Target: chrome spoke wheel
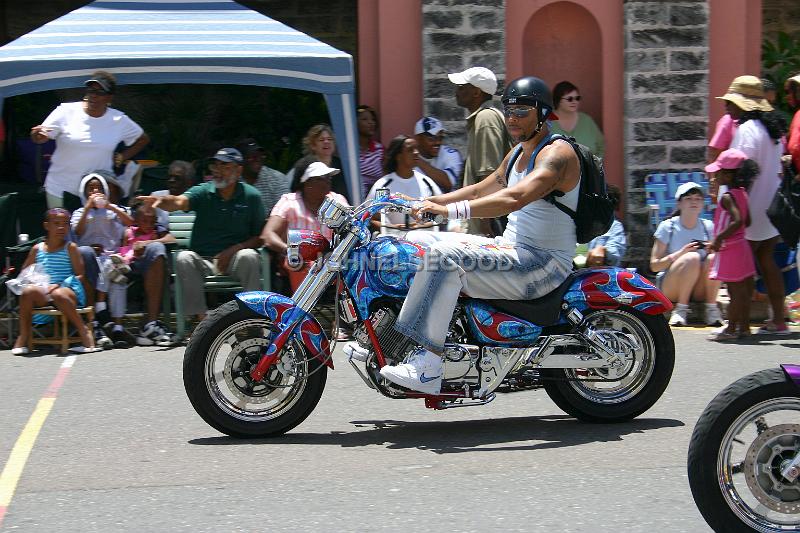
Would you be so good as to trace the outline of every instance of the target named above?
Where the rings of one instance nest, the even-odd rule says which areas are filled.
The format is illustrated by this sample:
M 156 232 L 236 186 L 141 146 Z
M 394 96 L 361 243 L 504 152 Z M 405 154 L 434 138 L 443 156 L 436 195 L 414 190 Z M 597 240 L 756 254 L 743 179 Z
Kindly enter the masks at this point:
M 625 350 L 626 355 L 611 368 L 585 369 L 568 370 L 566 373 L 572 387 L 581 397 L 598 404 L 615 404 L 627 401 L 639 394 L 649 381 L 654 371 L 656 350 L 653 337 L 644 324 L 635 316 L 623 310 L 606 310 L 593 313 L 587 317 L 587 321 L 600 333 L 605 330 L 624 334 L 628 341 L 629 349 Z
M 250 422 L 264 421 L 276 418 L 288 411 L 301 397 L 307 382 L 308 366 L 302 345 L 293 340 L 285 346 L 276 365 L 271 368 L 262 380 L 255 382 L 250 376 L 250 371 L 258 362 L 265 347 L 269 344 L 268 335 L 271 323 L 264 318 L 254 318 L 232 324 L 215 337 L 206 355 L 204 373 L 206 387 L 213 402 L 222 410 L 233 417 Z
M 800 397 L 782 397 L 767 400 L 756 404 L 736 418 L 722 438 L 716 465 L 719 485 L 724 499 L 733 512 L 748 526 L 759 532 L 790 531 L 800 531 L 800 480 L 789 481 L 781 476 L 781 472 L 800 452 Z

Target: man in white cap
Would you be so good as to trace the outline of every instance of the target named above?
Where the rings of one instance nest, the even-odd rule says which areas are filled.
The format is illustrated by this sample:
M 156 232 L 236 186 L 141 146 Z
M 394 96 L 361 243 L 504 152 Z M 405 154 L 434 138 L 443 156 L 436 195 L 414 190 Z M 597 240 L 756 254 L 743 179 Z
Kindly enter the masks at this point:
M 462 72 L 449 74 L 448 79 L 456 85 L 456 103 L 470 112 L 466 119 L 468 140 L 466 158 L 464 169 L 463 186 L 468 186 L 479 182 L 498 168 L 507 152 L 511 149 L 512 143 L 505 126 L 505 120 L 501 112 L 492 105 L 492 98 L 497 89 L 497 79 L 492 71 L 483 67 L 472 67 Z M 475 234 L 492 234 L 488 220 L 471 219 L 469 223 L 469 232 Z
M 455 148 L 442 144 L 445 132 L 442 122 L 435 117 L 425 116 L 416 123 L 414 132 L 420 157 L 418 161 L 418 170 L 432 179 L 439 186 L 442 191 L 446 192 L 457 187 L 463 164 L 462 156 Z
M 202 289 L 204 277 L 211 274 L 227 274 L 240 282 L 246 291 L 260 289 L 260 257 L 256 249 L 263 245 L 260 235 L 266 216 L 260 194 L 254 187 L 240 181 L 244 159 L 241 153 L 233 148 L 222 148 L 212 157 L 211 170 L 214 177 L 211 181 L 192 187 L 179 196 L 141 196 L 136 199 L 167 211 L 194 211 L 196 215 L 190 239 L 190 250 L 179 251 L 176 263 L 177 275 L 181 277 L 184 308 L 187 315 L 193 315 L 199 319 L 204 318 L 207 311 L 204 293 Z

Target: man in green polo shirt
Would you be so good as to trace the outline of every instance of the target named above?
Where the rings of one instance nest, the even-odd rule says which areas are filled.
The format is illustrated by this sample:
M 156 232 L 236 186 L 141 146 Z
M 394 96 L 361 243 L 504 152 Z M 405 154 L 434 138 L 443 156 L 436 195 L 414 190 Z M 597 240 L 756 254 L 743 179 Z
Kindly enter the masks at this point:
M 204 318 L 207 311 L 204 293 L 202 289 L 204 276 L 215 274 L 229 275 L 241 283 L 245 290 L 258 290 L 260 286 L 260 257 L 256 249 L 262 246 L 260 235 L 266 216 L 260 193 L 252 186 L 240 181 L 243 159 L 241 153 L 233 148 L 222 148 L 213 156 L 211 167 L 213 179 L 209 182 L 192 187 L 181 195 L 149 196 L 138 197 L 144 202 L 167 211 L 195 211 L 196 217 L 190 239 L 189 249 L 178 253 L 176 264 L 183 288 L 183 303 L 187 315 L 193 315 L 200 319 Z

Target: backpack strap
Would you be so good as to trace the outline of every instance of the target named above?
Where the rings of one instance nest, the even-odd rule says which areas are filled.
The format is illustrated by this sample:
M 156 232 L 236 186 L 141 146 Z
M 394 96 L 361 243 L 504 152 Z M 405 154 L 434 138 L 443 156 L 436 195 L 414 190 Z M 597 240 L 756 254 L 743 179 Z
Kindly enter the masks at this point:
M 519 143 L 513 150 L 512 154 L 507 166 L 505 174 L 505 179 L 506 185 L 511 177 L 510 176 L 512 170 L 516 163 L 516 161 L 522 153 L 523 146 Z

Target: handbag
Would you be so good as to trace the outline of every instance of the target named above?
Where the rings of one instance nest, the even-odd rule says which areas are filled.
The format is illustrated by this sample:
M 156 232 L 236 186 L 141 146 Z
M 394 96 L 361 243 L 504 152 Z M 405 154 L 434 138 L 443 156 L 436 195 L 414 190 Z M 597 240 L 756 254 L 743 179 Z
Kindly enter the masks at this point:
M 796 182 L 793 175 L 786 173 L 778 190 L 777 190 L 767 211 L 767 215 L 770 221 L 779 232 L 783 240 L 788 246 L 792 248 L 796 247 L 800 236 L 800 183 Z

